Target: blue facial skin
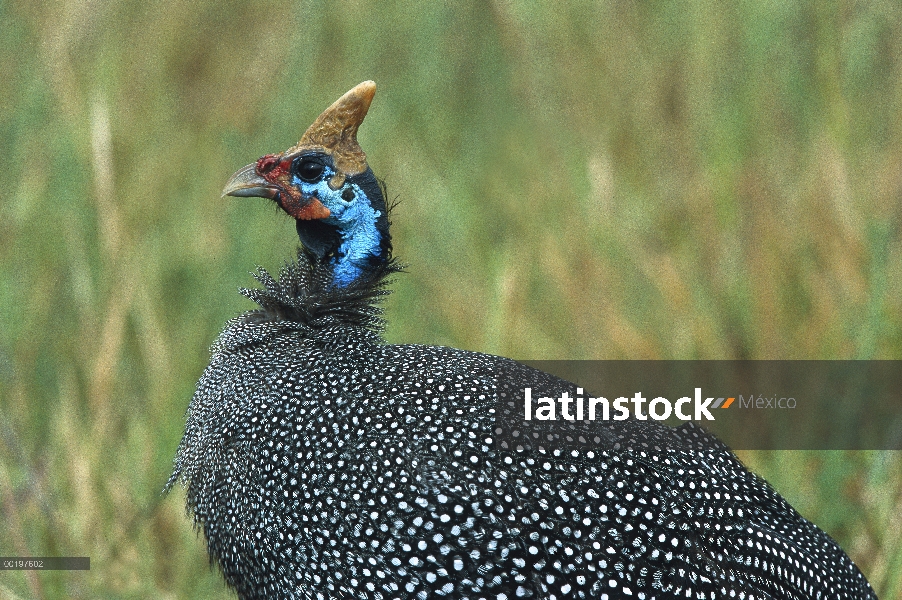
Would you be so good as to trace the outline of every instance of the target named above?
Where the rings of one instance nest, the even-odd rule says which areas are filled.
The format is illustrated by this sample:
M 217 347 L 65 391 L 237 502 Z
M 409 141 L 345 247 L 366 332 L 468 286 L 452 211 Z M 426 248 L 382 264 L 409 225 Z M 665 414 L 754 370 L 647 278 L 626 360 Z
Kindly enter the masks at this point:
M 305 197 L 316 197 L 330 212 L 330 216 L 322 220 L 337 228 L 342 239 L 335 256 L 331 259 L 334 269 L 333 285 L 340 288 L 348 286 L 360 276 L 367 265 L 376 257 L 380 256 L 381 235 L 376 226 L 378 218 L 383 214 L 372 207 L 364 191 L 357 185 L 346 180 L 343 186 L 337 190 L 332 190 L 327 182 L 336 174 L 332 167 L 325 166 L 322 177 L 315 183 L 309 183 L 294 175 L 291 182 L 300 189 Z M 353 192 L 353 198 L 346 200 L 347 190 Z

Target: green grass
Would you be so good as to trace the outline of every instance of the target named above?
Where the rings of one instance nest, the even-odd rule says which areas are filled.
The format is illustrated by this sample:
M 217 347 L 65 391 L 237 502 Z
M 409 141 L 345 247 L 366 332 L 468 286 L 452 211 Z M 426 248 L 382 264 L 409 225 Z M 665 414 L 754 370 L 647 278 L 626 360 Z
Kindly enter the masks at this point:
M 184 514 L 182 491 L 161 497 L 194 383 L 208 360 L 208 348 L 225 320 L 250 307 L 234 290 L 250 284 L 254 264 L 276 269 L 298 243 L 290 220 L 260 200 L 219 199 L 220 189 L 232 171 L 263 154 L 289 148 L 321 109 L 364 78 L 376 80 L 380 88 L 360 136 L 371 165 L 401 202 L 394 214 L 395 253 L 410 265 L 387 304 L 389 341 L 444 344 L 528 359 L 641 358 L 902 359 L 902 11 L 897 2 L 570 2 L 464 2 L 430 10 L 418 2 L 258 3 L 176 1 L 0 2 L 0 399 L 0 555 L 89 555 L 90 572 L 0 572 L 0 598 L 230 597 Z M 883 599 L 902 598 L 902 459 L 896 452 L 745 452 L 741 457 L 847 549 Z

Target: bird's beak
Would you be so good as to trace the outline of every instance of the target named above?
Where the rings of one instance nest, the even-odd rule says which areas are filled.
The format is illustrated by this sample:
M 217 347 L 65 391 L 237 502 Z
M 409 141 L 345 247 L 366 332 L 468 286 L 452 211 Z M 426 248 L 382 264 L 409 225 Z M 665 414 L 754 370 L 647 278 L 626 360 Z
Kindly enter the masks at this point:
M 238 197 L 261 197 L 273 199 L 278 195 L 279 188 L 263 178 L 256 173 L 256 163 L 252 163 L 235 172 L 226 185 L 222 193 L 223 198 L 226 195 Z

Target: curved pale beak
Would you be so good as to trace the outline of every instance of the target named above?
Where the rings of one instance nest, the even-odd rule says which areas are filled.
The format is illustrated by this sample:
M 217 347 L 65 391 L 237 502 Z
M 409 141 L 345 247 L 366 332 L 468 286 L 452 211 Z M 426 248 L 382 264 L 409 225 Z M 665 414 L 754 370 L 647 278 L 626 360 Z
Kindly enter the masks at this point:
M 276 197 L 279 192 L 279 188 L 256 174 L 256 163 L 252 163 L 235 172 L 225 186 L 222 193 L 222 197 L 227 195 L 238 197 L 262 197 L 272 199 Z

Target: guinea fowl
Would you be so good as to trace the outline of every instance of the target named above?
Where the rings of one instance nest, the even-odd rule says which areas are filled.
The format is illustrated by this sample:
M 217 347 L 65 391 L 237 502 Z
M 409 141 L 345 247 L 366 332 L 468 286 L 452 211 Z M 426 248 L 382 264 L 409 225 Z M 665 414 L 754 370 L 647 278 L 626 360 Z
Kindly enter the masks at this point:
M 264 288 L 240 291 L 260 307 L 229 321 L 213 346 L 211 362 L 199 380 L 168 486 L 181 479 L 187 489 L 187 506 L 206 538 L 209 555 L 241 598 L 737 598 L 741 599 L 876 598 L 866 579 L 832 539 L 801 516 L 765 482 L 745 469 L 726 446 L 694 424 L 671 428 L 650 420 L 594 423 L 604 442 L 578 449 L 554 444 L 560 433 L 549 429 L 542 442 L 501 443 L 497 428 L 504 409 L 528 387 L 554 398 L 575 385 L 505 358 L 443 347 L 385 344 L 380 334 L 383 324 L 378 303 L 387 293 L 387 278 L 400 269 L 394 262 L 384 193 L 355 137 L 375 92 L 375 83 L 365 81 L 348 92 L 318 117 L 295 146 L 237 171 L 222 195 L 269 197 L 295 219 L 302 248 L 276 279 L 261 269 L 255 275 Z

